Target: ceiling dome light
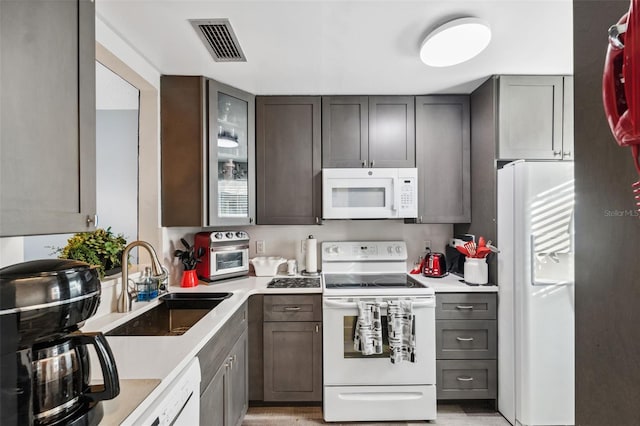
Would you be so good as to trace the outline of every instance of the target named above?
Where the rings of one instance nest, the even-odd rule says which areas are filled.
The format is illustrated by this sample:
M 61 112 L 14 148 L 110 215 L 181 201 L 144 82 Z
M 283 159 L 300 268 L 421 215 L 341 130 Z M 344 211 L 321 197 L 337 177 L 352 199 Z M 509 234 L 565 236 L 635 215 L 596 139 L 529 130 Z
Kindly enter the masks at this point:
M 491 39 L 491 31 L 487 23 L 477 18 L 460 18 L 448 22 L 442 25 L 433 31 L 427 36 L 422 45 L 420 51 L 420 58 L 426 64 L 433 67 L 445 67 L 455 65 L 466 61 L 476 56 L 486 48 Z

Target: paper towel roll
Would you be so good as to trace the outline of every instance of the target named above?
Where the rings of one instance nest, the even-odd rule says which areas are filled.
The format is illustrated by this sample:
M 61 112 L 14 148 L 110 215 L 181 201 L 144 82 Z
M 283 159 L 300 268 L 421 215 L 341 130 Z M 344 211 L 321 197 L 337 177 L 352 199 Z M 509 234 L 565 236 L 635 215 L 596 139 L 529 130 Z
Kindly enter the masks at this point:
M 317 240 L 313 237 L 314 236 L 310 234 L 306 242 L 306 271 L 310 273 L 317 273 Z

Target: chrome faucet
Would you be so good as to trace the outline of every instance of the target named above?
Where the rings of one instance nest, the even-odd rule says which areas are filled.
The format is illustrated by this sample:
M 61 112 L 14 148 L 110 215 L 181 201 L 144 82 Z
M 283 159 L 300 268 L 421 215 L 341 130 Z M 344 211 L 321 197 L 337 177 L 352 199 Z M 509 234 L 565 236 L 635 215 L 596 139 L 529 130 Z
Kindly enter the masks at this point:
M 128 289 L 128 256 L 131 249 L 138 246 L 146 249 L 149 253 L 152 259 L 152 278 L 162 281 L 167 277 L 167 273 L 162 266 L 155 251 L 151 245 L 144 241 L 137 240 L 127 245 L 124 250 L 122 256 L 122 284 L 121 282 L 122 290 L 118 300 L 117 311 L 120 312 L 127 312 L 131 311 L 133 298 L 135 297 L 135 293 L 130 293 Z

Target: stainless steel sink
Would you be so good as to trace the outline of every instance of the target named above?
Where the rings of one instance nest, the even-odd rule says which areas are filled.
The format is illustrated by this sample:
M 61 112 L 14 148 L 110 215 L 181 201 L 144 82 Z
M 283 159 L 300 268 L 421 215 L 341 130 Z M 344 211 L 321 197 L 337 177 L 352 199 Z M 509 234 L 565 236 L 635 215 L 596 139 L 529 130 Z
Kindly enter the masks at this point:
M 225 299 L 231 297 L 233 293 L 169 293 L 160 298 L 162 303 L 112 330 L 106 333 L 107 336 L 179 336 L 183 334 Z

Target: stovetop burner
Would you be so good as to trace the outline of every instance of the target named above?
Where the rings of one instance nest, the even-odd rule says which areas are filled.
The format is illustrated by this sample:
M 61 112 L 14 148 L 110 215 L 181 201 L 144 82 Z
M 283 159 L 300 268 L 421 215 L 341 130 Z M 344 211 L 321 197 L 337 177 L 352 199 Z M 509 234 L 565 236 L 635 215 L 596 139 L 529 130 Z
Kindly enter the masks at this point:
M 286 278 L 275 278 L 268 283 L 267 288 L 320 288 L 320 277 L 313 278 L 307 277 L 288 277 Z
M 342 289 L 365 288 L 426 288 L 426 286 L 414 280 L 405 274 L 325 274 L 325 287 L 329 289 Z

